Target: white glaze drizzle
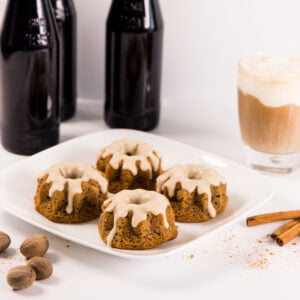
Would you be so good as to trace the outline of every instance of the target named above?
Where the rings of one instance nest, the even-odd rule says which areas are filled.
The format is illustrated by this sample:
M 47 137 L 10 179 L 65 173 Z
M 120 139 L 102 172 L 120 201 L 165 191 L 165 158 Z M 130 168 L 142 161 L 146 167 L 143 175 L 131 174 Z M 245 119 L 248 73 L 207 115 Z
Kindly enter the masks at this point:
M 155 151 L 151 145 L 144 143 L 140 141 L 127 139 L 123 139 L 118 141 L 117 141 L 106 147 L 100 150 L 99 158 L 103 158 L 104 159 L 110 155 L 112 155 L 109 163 L 113 169 L 118 169 L 121 162 L 123 162 L 122 168 L 130 171 L 134 176 L 138 174 L 138 169 L 136 163 L 140 160 L 140 167 L 142 171 L 150 171 L 152 176 L 152 170 L 158 171 L 160 164 L 161 159 L 159 154 Z M 133 154 L 130 157 L 127 153 Z
M 101 173 L 91 166 L 80 162 L 65 162 L 54 165 L 40 174 L 39 179 L 47 175 L 46 183 L 52 183 L 52 184 L 49 190 L 49 196 L 51 197 L 55 191 L 63 191 L 66 183 L 68 183 L 68 204 L 65 211 L 70 215 L 73 211 L 73 204 L 74 196 L 78 193 L 82 193 L 82 183 L 87 182 L 91 179 L 95 180 L 99 185 L 102 193 L 106 193 L 108 189 L 108 183 L 106 179 L 101 175 Z
M 221 183 L 225 184 L 226 182 L 225 178 L 222 176 L 215 170 L 203 165 L 176 165 L 169 169 L 164 173 L 157 178 L 156 187 L 157 192 L 163 192 L 164 189 L 167 188 L 168 196 L 171 198 L 175 196 L 176 184 L 181 182 L 181 188 L 191 193 L 197 189 L 197 193 L 200 195 L 205 193 L 208 197 L 208 212 L 212 218 L 216 216 L 216 211 L 212 203 L 211 185 L 216 186 L 220 185 Z
M 112 229 L 107 237 L 107 245 L 111 246 L 112 241 L 117 231 L 117 222 L 119 218 L 125 218 L 131 210 L 133 212 L 132 219 L 132 226 L 137 227 L 139 223 L 147 219 L 147 213 L 149 212 L 156 216 L 162 214 L 164 222 L 164 225 L 167 229 L 169 226 L 166 214 L 166 210 L 170 205 L 168 199 L 164 196 L 156 192 L 152 191 L 148 191 L 141 189 L 134 190 L 124 190 L 116 194 L 104 202 L 104 206 L 106 206 L 103 213 L 108 212 L 113 212 L 114 216 L 114 224 Z

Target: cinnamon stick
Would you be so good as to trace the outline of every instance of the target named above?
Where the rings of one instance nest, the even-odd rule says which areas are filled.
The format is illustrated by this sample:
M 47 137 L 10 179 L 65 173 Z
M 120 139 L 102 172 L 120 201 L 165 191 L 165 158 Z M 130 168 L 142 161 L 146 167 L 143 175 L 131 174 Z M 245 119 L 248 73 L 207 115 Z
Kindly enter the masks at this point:
M 254 216 L 247 218 L 247 226 L 254 226 L 285 220 L 294 219 L 300 218 L 300 210 L 293 210 L 295 211 L 290 211 L 280 212 L 265 214 Z
M 283 226 L 273 233 L 271 234 L 271 238 L 276 239 L 277 239 L 277 237 L 281 235 L 286 231 L 293 227 L 295 225 L 299 223 L 299 219 L 294 219 L 296 220 L 293 220 Z
M 277 236 L 276 241 L 279 246 L 283 246 L 287 243 L 292 240 L 297 236 L 300 234 L 300 220 L 298 219 L 294 221 L 298 221 L 292 227 L 286 230 L 279 235 Z

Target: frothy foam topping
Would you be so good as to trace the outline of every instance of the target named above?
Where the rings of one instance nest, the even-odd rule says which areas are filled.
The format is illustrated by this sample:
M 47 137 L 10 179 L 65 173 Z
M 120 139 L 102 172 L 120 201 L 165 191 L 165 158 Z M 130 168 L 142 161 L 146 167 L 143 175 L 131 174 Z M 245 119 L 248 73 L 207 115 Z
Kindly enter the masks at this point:
M 238 78 L 238 87 L 243 93 L 251 95 L 255 97 L 263 103 L 264 105 L 274 107 L 282 106 L 291 104 L 300 105 L 300 57 L 257 57 L 255 58 L 241 59 Z
M 257 58 L 252 58 L 241 60 L 240 67 L 247 73 L 251 76 L 255 76 L 259 79 L 267 81 L 288 82 L 296 80 L 300 80 L 300 57 L 255 57 Z

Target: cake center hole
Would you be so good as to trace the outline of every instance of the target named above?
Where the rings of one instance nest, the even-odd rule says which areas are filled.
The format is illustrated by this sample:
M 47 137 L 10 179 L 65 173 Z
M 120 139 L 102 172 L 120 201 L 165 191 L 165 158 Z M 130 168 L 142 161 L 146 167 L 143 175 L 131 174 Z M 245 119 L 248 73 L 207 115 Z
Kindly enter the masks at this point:
M 127 152 L 126 155 L 128 156 L 132 156 L 137 155 L 135 153 L 131 152 Z
M 138 146 L 137 146 L 133 149 L 128 150 L 130 149 L 126 149 L 126 153 L 124 153 L 128 156 L 134 156 L 138 154 Z
M 60 170 L 61 175 L 65 178 L 68 179 L 79 179 L 83 177 L 83 172 L 80 170 L 76 169 L 73 169 L 69 170 Z
M 188 179 L 195 180 L 200 180 L 202 178 L 201 175 L 197 172 L 193 171 L 189 171 L 188 175 Z
M 149 201 L 149 199 L 145 197 L 138 197 L 140 198 L 135 198 L 131 199 L 131 203 L 134 204 L 139 205 L 143 204 L 148 201 Z

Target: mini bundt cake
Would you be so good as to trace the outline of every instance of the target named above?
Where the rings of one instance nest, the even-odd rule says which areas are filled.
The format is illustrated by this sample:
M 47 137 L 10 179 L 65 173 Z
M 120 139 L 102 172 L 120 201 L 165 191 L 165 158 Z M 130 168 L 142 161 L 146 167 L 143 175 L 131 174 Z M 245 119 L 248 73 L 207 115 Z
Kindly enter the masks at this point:
M 225 178 L 216 171 L 206 166 L 200 165 L 177 165 L 169 169 L 157 178 L 156 190 L 164 195 L 169 199 L 175 214 L 176 221 L 183 222 L 203 222 L 214 218 L 217 214 L 221 213 L 225 210 L 228 200 L 226 193 L 227 184 Z
M 38 181 L 38 185 L 34 201 L 36 210 L 50 220 L 59 223 L 76 223 L 89 221 L 100 216 L 102 203 L 107 198 L 108 188 L 108 182 L 100 172 L 91 166 L 78 162 L 67 162 L 57 164 L 40 174 Z
M 115 142 L 108 146 L 100 150 L 100 153 L 97 162 L 97 169 L 104 173 L 109 182 L 109 192 L 116 193 L 125 189 L 136 189 L 140 188 L 148 190 L 155 190 L 156 177 L 162 173 L 161 164 L 161 158 L 157 151 L 154 150 L 153 147 L 148 144 L 135 140 L 124 139 Z
M 104 202 L 103 207 L 103 212 L 100 217 L 99 226 L 99 232 L 102 239 L 109 247 L 124 249 L 141 250 L 154 248 L 166 242 L 175 238 L 178 234 L 173 211 L 167 198 L 160 194 L 153 191 L 149 191 L 139 189 L 135 190 L 124 190 L 116 194 Z

